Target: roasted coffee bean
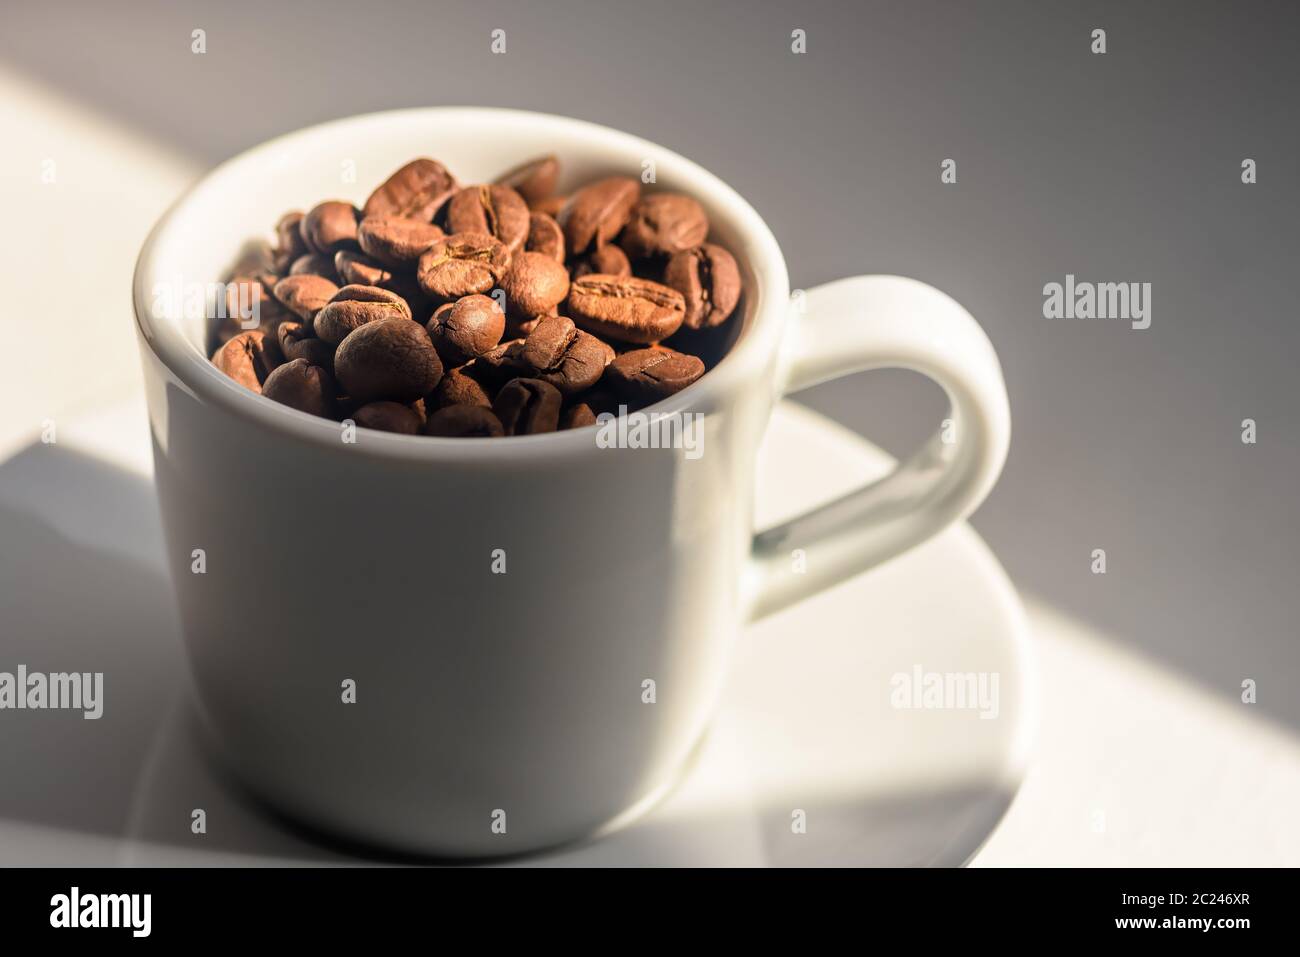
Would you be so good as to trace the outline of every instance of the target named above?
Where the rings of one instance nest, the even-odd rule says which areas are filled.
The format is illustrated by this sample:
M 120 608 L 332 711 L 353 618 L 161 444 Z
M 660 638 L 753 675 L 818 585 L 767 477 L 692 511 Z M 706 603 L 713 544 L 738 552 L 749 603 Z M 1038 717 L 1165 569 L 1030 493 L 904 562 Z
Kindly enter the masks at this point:
M 569 274 L 562 264 L 541 252 L 521 252 L 514 257 L 510 268 L 501 281 L 501 287 L 506 295 L 507 309 L 511 315 L 518 317 L 532 317 L 550 314 L 568 296 L 570 284 Z
M 527 434 L 594 425 L 600 415 L 640 409 L 695 381 L 736 338 L 726 325 L 737 310 L 742 291 L 737 263 L 725 249 L 708 243 L 709 218 L 695 198 L 675 193 L 642 194 L 637 178 L 614 176 L 584 184 L 568 197 L 557 195 L 558 158 L 546 155 L 513 168 L 490 185 L 460 187 L 447 169 L 431 159 L 417 159 L 394 172 L 359 209 L 336 199 L 279 218 L 274 249 L 265 241 L 247 242 L 226 286 L 226 317 L 212 329 L 213 361 L 228 376 L 287 405 L 372 428 L 406 434 L 465 435 Z M 238 321 L 251 313 L 250 304 L 258 306 L 258 328 L 245 332 Z
M 328 371 L 301 358 L 297 358 L 278 366 L 267 378 L 262 388 L 262 394 L 266 397 L 300 411 L 319 416 L 330 417 L 333 409 L 334 384 Z
M 526 318 L 508 312 L 506 330 L 503 339 L 526 338 L 533 330 L 540 321 L 546 317 L 545 315 Z M 553 309 L 548 315 L 558 315 L 558 309 Z
M 525 338 L 520 351 L 521 356 L 535 371 L 543 371 L 555 367 L 564 357 L 566 353 L 574 344 L 580 332 L 569 318 L 560 316 L 548 316 L 540 319 L 531 333 Z
M 544 200 L 552 195 L 555 189 L 559 174 L 559 161 L 555 155 L 547 155 L 530 161 L 512 169 L 498 178 L 495 182 L 500 185 L 511 187 L 530 205 Z
M 259 277 L 275 273 L 277 268 L 275 251 L 263 240 L 256 240 L 245 243 L 241 248 L 238 256 L 228 274 L 232 276 L 248 276 Z
M 631 259 L 666 257 L 701 244 L 708 234 L 709 222 L 703 208 L 694 198 L 678 193 L 655 193 L 643 197 L 634 208 L 631 216 L 620 237 L 620 243 Z
M 573 281 L 568 301 L 568 313 L 577 324 L 592 333 L 625 342 L 644 344 L 654 343 L 672 334 L 682 323 L 685 307 L 683 297 L 675 290 L 648 280 L 593 274 Z
M 273 291 L 275 298 L 303 320 L 305 325 L 311 323 L 320 310 L 339 289 L 332 281 L 313 274 L 299 274 L 286 277 L 277 282 Z
M 433 302 L 430 298 L 420 287 L 414 275 L 410 273 L 399 273 L 381 287 L 395 293 L 406 301 L 415 320 L 423 324 L 431 314 L 434 306 Z
M 580 330 L 566 317 L 546 317 L 541 320 L 524 342 L 519 356 L 531 367 L 533 377 L 550 383 L 566 396 L 572 396 L 596 384 L 615 355 L 610 347 L 593 336 Z
M 581 428 L 597 424 L 596 414 L 590 405 L 583 403 L 578 403 L 566 409 L 562 414 L 559 426 L 560 430 Z
M 545 316 L 536 316 L 524 318 L 511 312 L 507 312 L 506 330 L 502 340 L 525 339 Z M 559 315 L 558 310 L 552 310 L 550 315 Z
M 395 269 L 412 269 L 422 254 L 436 242 L 444 237 L 444 231 L 434 224 L 420 220 L 395 217 L 369 217 L 362 220 L 358 227 L 357 235 L 361 250 L 380 263 Z
M 269 291 L 277 280 L 287 274 L 293 260 L 291 254 L 274 248 L 264 240 L 254 240 L 244 244 L 233 266 L 227 273 L 227 277 L 246 276 L 256 278 L 263 282 Z
M 548 256 L 563 264 L 565 260 L 565 246 L 563 230 L 552 216 L 539 212 L 531 212 L 529 231 L 525 246 L 526 251 L 540 253 Z
M 521 358 L 525 338 L 519 337 L 501 343 L 474 361 L 474 374 L 488 389 L 497 390 L 510 379 L 529 376 L 532 368 Z
M 487 293 L 498 284 L 509 268 L 511 257 L 509 249 L 502 243 L 490 235 L 477 233 L 462 233 L 445 237 L 423 254 L 418 261 L 417 276 L 420 287 L 429 295 L 439 300 L 450 301 L 469 295 Z
M 226 283 L 224 301 L 225 315 L 218 320 L 214 334 L 215 343 L 223 343 L 242 332 L 259 329 L 273 338 L 280 323 L 294 317 L 272 294 L 270 289 L 275 283 L 274 277 L 265 274 L 261 278 L 242 276 L 236 276 Z
M 385 286 L 394 280 L 394 274 L 380 263 L 361 254 L 343 250 L 336 254 L 334 263 L 337 273 L 345 283 L 373 286 Z
M 617 395 L 607 384 L 607 378 L 603 378 L 601 383 L 581 395 L 581 403 L 588 405 L 598 418 L 602 414 L 618 415 L 627 410 L 639 408 L 642 403 L 629 401 Z
M 485 295 L 470 295 L 437 308 L 426 326 L 429 337 L 446 367 L 458 366 L 489 351 L 499 343 L 505 328 L 505 316 L 495 300 Z
M 332 417 L 338 421 L 342 422 L 352 418 L 356 410 L 365 404 L 344 395 L 340 395 L 335 397 L 334 414 Z
M 271 301 L 275 305 L 279 304 L 274 302 L 272 292 L 274 285 L 282 278 L 288 275 L 287 271 L 280 273 L 272 270 L 245 274 L 233 274 L 232 279 L 247 277 L 261 284 L 264 288 L 266 294 L 265 299 Z
M 632 267 L 627 255 L 620 247 L 612 244 L 604 246 L 578 261 L 573 273 L 574 279 L 593 274 L 603 274 L 623 278 L 632 276 Z
M 611 177 L 588 185 L 574 193 L 560 214 L 559 220 L 565 231 L 566 242 L 571 255 L 580 256 L 611 242 L 628 221 L 640 195 L 640 181 L 626 177 Z
M 530 210 L 550 216 L 558 220 L 559 215 L 567 204 L 569 197 L 557 195 L 529 204 Z
M 357 250 L 357 230 L 359 211 L 349 203 L 338 201 L 327 201 L 314 207 L 304 216 L 299 225 L 300 233 L 308 248 L 328 257 L 332 264 L 332 255 L 341 249 Z
M 492 410 L 500 421 L 506 435 L 519 435 L 552 432 L 557 430 L 562 399 L 560 392 L 550 384 L 537 378 L 516 378 L 505 384 L 497 395 Z M 451 408 L 473 408 L 465 405 Z
M 698 358 L 661 347 L 652 349 L 642 349 L 624 353 L 613 360 L 606 371 L 605 379 L 617 393 L 631 399 L 643 402 L 653 402 L 678 392 L 698 379 L 705 373 L 704 363 Z
M 336 255 L 336 266 L 341 281 L 346 284 L 372 286 L 383 288 L 397 294 L 408 304 L 414 317 L 422 321 L 431 308 L 431 303 L 410 272 L 392 270 L 361 254 L 341 252 Z
M 738 304 L 741 290 L 741 279 L 736 261 L 728 251 L 714 244 L 705 244 L 696 248 L 675 254 L 668 262 L 663 281 L 683 295 L 686 305 L 684 326 L 695 329 L 717 326 L 729 319 Z
M 455 179 L 442 164 L 428 158 L 419 158 L 405 165 L 392 174 L 368 199 L 363 210 L 363 217 L 399 217 L 431 222 L 439 209 L 457 188 Z
M 479 233 L 491 235 L 506 245 L 512 254 L 522 249 L 529 232 L 529 209 L 519 194 L 509 187 L 498 185 L 478 185 L 467 187 L 457 192 L 447 203 L 445 225 L 449 233 Z
M 309 334 L 309 330 L 299 322 L 287 321 L 280 324 L 277 330 L 277 337 L 281 353 L 285 360 L 304 359 L 314 365 L 320 366 L 328 370 L 332 369 L 333 362 L 334 346 Z
M 290 263 L 310 251 L 300 231 L 300 225 L 304 217 L 304 213 L 300 211 L 292 211 L 284 214 L 278 222 L 276 228 L 278 246 L 276 251 L 278 255 L 285 257 Z
M 410 403 L 433 391 L 442 375 L 442 364 L 423 327 L 407 318 L 395 317 L 368 322 L 358 327 L 343 340 L 335 354 L 334 369 L 339 382 L 349 397 L 362 404 L 381 399 Z
M 283 315 L 288 312 L 273 296 L 271 291 L 278 279 L 271 274 L 264 273 L 257 275 L 236 275 L 225 283 L 225 310 L 227 316 L 242 318 L 246 316 L 251 320 L 253 313 L 257 313 L 260 321 L 267 318 L 266 311 L 271 310 L 273 314 Z
M 290 265 L 288 276 L 313 275 L 335 281 L 338 275 L 332 258 L 323 254 L 313 252 L 309 252 L 295 259 Z
M 411 321 L 412 314 L 408 304 L 397 294 L 379 287 L 356 285 L 349 285 L 338 290 L 325 306 L 315 316 L 313 327 L 316 335 L 327 343 L 338 345 L 353 331 L 364 324 L 387 318 L 400 318 Z
M 618 353 L 614 346 L 599 338 L 593 337 L 600 346 L 603 353 L 603 363 L 606 367 L 617 357 Z
M 492 403 L 492 397 L 487 389 L 479 380 L 475 372 L 477 360 L 466 365 L 447 371 L 432 394 L 426 400 L 426 406 L 436 410 L 452 405 L 475 405 L 490 407 Z
M 350 416 L 359 427 L 396 433 L 414 435 L 421 430 L 422 423 L 420 415 L 410 406 L 397 402 L 381 400 L 364 405 L 356 409 Z
M 211 352 L 215 350 L 237 336 L 244 332 L 258 330 L 269 336 L 275 337 L 279 322 L 268 326 L 263 322 L 251 329 L 245 329 L 243 322 L 238 316 L 232 315 L 219 320 L 211 333 Z
M 240 333 L 218 348 L 210 360 L 218 369 L 234 381 L 256 393 L 260 393 L 264 382 L 280 363 L 281 357 L 277 345 L 273 344 L 260 329 Z
M 479 405 L 452 405 L 437 411 L 428 417 L 424 427 L 424 434 L 431 436 L 446 437 L 498 437 L 505 434 L 502 423 L 495 413 L 490 409 Z

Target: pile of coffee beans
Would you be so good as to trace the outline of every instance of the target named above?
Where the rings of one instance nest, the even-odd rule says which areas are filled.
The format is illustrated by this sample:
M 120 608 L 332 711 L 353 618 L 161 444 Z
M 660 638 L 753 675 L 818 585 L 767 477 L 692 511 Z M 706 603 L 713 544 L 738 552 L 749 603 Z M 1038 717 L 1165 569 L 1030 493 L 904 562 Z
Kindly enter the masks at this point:
M 645 191 L 637 178 L 614 176 L 588 183 L 567 196 L 555 193 L 560 170 L 556 156 L 545 156 L 510 170 L 489 185 L 461 185 L 441 163 L 421 157 L 400 168 L 372 193 L 362 208 L 335 199 L 279 219 L 276 247 L 265 245 L 242 257 L 227 285 L 227 309 L 212 331 L 212 362 L 227 375 L 254 392 L 305 412 L 388 432 L 467 437 L 533 434 L 592 425 L 600 413 L 641 409 L 692 384 L 716 362 L 734 337 L 729 321 L 737 312 L 742 290 L 738 265 L 728 250 L 707 241 L 710 225 L 702 205 L 687 194 Z M 240 323 L 239 300 L 258 304 L 258 327 L 247 329 Z

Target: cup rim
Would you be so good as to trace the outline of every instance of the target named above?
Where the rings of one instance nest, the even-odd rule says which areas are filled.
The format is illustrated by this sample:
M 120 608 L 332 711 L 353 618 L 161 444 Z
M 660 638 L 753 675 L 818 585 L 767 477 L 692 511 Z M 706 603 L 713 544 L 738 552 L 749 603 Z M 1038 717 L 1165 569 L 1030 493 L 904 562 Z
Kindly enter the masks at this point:
M 715 398 L 739 387 L 768 367 L 768 357 L 778 348 L 789 298 L 789 282 L 784 258 L 770 229 L 751 205 L 724 181 L 695 162 L 653 142 L 610 127 L 562 115 L 495 107 L 441 106 L 402 109 L 359 114 L 305 127 L 275 137 L 227 159 L 190 186 L 165 212 L 143 243 L 133 273 L 133 310 L 139 339 L 193 395 L 249 422 L 311 443 L 339 448 L 339 423 L 265 399 L 226 377 L 180 330 L 175 316 L 154 317 L 149 306 L 159 248 L 195 234 L 182 226 L 198 199 L 232 185 L 258 167 L 272 162 L 286 146 L 308 139 L 336 134 L 350 127 L 396 121 L 456 122 L 472 115 L 494 114 L 501 122 L 522 122 L 566 133 L 565 139 L 600 140 L 619 151 L 654 157 L 660 169 L 670 165 L 675 186 L 708 199 L 749 243 L 748 259 L 755 286 L 745 292 L 753 301 L 747 323 L 728 352 L 707 374 L 687 388 L 642 410 L 649 414 L 672 415 L 715 406 Z M 348 445 L 347 453 L 410 460 L 494 461 L 526 452 L 530 455 L 562 456 L 593 448 L 592 427 L 536 435 L 510 436 L 474 441 L 464 439 L 401 434 L 358 428 L 365 439 Z

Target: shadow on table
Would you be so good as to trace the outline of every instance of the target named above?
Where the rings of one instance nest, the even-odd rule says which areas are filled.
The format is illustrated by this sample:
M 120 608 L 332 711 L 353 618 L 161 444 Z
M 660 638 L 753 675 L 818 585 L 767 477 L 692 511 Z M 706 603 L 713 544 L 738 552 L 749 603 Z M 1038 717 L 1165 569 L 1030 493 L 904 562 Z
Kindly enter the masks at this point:
M 176 711 L 187 710 L 188 681 L 171 587 L 162 564 L 163 546 L 152 486 L 146 480 L 90 456 L 53 445 L 32 444 L 0 466 L 0 671 L 102 673 L 102 716 L 87 720 L 83 710 L 6 710 L 0 744 L 0 820 L 115 840 L 141 825 L 139 804 L 142 775 Z M 176 818 L 189 848 L 200 840 L 205 850 L 275 851 L 214 826 L 202 838 L 189 833 L 191 809 L 203 805 L 183 803 L 154 811 Z M 314 860 L 330 856 L 317 850 L 300 856 Z

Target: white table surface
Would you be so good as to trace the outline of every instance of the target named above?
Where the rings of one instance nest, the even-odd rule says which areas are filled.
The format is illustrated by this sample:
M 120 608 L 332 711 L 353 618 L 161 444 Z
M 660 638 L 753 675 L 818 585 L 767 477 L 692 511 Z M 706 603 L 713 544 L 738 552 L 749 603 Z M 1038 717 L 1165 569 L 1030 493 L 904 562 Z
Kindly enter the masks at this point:
M 1259 717 L 1249 705 L 1228 705 L 1184 679 L 1124 649 L 1114 640 L 1024 595 L 1038 647 L 1042 682 L 1041 723 L 1034 765 L 1008 814 L 973 863 L 977 866 L 1300 865 L 1300 744 L 1290 732 Z M 45 423 L 139 388 L 139 368 L 130 309 L 130 278 L 137 250 L 155 219 L 201 171 L 167 147 L 122 130 L 17 73 L 0 68 L 0 119 L 5 129 L 25 131 L 8 144 L 0 173 L 0 196 L 10 227 L 4 255 L 7 301 L 0 319 L 9 349 L 23 342 L 22 358 L 10 353 L 0 385 L 0 461 L 36 439 Z M 46 160 L 54 160 L 54 183 L 41 182 Z

